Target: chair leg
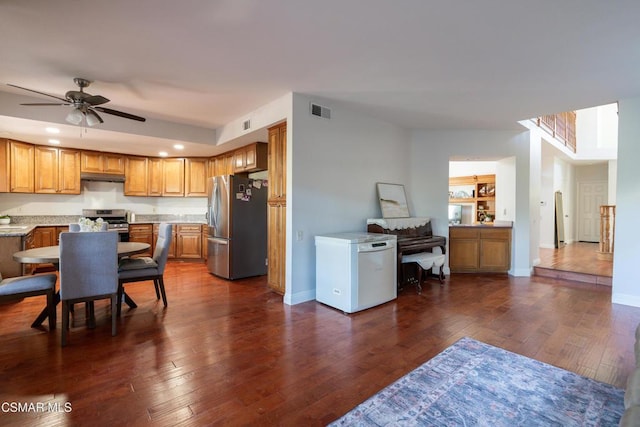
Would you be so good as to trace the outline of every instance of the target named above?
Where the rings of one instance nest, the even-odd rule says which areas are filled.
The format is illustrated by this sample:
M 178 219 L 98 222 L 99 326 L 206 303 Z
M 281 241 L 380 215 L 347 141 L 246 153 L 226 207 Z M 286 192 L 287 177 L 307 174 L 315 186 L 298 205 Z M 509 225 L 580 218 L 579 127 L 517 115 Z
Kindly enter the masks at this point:
M 154 286 L 157 300 L 160 300 L 160 296 L 158 280 L 156 277 L 153 281 L 154 282 Z
M 117 317 L 118 303 L 119 297 L 119 293 L 117 293 L 111 296 L 111 306 L 112 328 L 112 336 L 116 336 L 117 334 L 117 322 L 116 324 Z
M 158 281 L 156 287 L 159 287 L 162 295 L 162 299 L 164 304 L 164 307 L 167 307 L 168 304 L 163 280 L 163 276 L 159 276 L 154 282 Z
M 62 325 L 61 342 L 61 346 L 66 346 L 67 342 L 67 335 L 69 327 L 69 303 L 66 301 L 62 301 Z
M 121 308 L 124 296 L 123 283 L 122 281 L 119 281 L 118 286 L 117 297 L 117 301 L 116 303 L 117 307 L 116 311 L 117 317 L 120 317 L 121 313 Z
M 48 313 L 49 323 L 49 331 L 55 330 L 57 321 L 56 314 L 55 291 L 52 290 L 51 292 L 47 292 L 46 296 L 47 300 Z
M 417 271 L 417 281 L 416 285 L 418 294 L 421 295 L 422 289 L 423 269 L 420 265 L 416 263 Z

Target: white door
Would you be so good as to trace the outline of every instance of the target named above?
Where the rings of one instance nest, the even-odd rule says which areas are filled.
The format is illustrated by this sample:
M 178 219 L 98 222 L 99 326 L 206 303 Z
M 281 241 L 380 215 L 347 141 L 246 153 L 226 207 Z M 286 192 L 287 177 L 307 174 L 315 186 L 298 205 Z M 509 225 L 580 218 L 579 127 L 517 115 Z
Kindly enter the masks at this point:
M 578 223 L 578 241 L 599 242 L 600 238 L 600 206 L 607 204 L 607 181 L 592 181 L 590 182 L 582 182 L 578 183 L 578 213 L 577 217 Z

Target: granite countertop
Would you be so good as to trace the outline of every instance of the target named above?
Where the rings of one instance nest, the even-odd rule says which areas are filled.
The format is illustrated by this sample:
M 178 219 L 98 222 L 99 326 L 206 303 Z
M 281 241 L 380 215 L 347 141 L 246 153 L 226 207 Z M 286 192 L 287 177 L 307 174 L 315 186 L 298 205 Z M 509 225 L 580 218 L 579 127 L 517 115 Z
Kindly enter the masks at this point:
M 6 225 L 0 225 L 0 237 L 18 237 L 26 235 L 34 229 L 37 225 L 29 225 L 11 224 Z
M 449 225 L 450 228 L 512 228 L 513 226 L 514 225 L 510 222 L 506 222 L 508 223 L 502 223 L 494 224 L 496 223 L 484 224 L 463 224 Z

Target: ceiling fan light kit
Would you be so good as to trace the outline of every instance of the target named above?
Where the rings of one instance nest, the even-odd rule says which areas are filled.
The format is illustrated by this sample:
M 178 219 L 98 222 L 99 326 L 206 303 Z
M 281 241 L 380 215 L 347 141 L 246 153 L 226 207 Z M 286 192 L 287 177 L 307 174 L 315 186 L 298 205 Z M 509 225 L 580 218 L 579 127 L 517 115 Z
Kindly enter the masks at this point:
M 87 93 L 82 90 L 90 85 L 92 81 L 82 78 L 74 78 L 74 82 L 79 88 L 79 90 L 67 91 L 64 98 L 31 89 L 18 86 L 11 84 L 7 85 L 56 99 L 62 102 L 54 103 L 26 103 L 20 105 L 37 106 L 72 106 L 73 110 L 66 116 L 66 121 L 75 125 L 80 125 L 84 123 L 89 126 L 93 126 L 105 122 L 96 111 L 124 118 L 143 122 L 147 120 L 145 118 L 128 113 L 99 106 L 110 101 L 108 98 L 100 95 L 92 95 Z

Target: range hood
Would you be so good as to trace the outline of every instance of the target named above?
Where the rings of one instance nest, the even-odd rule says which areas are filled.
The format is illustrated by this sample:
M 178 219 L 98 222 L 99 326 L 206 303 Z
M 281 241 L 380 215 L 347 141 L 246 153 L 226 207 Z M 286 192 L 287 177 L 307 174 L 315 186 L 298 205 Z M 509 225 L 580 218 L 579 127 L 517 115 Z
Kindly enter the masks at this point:
M 125 182 L 125 175 L 118 174 L 98 173 L 86 172 L 82 172 L 80 176 L 81 180 L 90 181 L 114 182 Z

